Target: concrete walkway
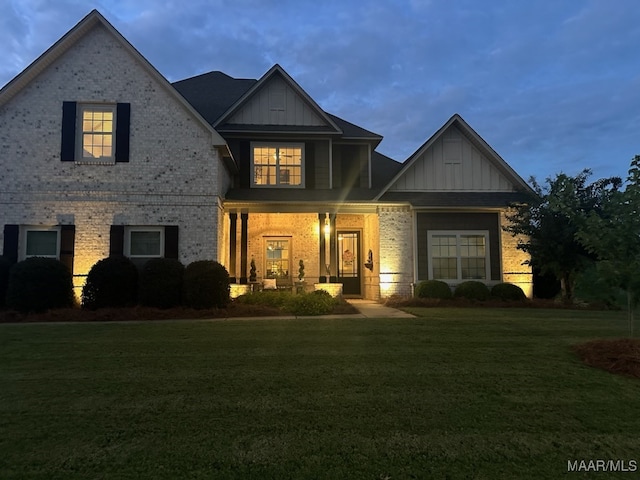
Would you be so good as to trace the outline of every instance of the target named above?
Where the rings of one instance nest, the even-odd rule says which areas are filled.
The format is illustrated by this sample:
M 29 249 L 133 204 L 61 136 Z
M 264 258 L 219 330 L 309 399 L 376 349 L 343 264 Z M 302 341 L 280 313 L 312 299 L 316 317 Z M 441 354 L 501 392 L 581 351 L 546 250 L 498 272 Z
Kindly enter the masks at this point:
M 356 299 L 347 299 L 347 301 L 359 311 L 361 316 L 368 318 L 415 318 L 415 316 L 413 315 L 397 309 L 385 306 L 372 300 Z

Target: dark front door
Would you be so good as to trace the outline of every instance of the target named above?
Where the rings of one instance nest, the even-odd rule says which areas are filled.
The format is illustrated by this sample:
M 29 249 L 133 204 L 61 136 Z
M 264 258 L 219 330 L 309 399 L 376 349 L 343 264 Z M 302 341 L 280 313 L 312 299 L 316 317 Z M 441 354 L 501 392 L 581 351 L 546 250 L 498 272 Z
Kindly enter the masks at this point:
M 338 231 L 338 282 L 343 284 L 343 294 L 348 295 L 361 295 L 361 278 L 360 267 L 361 263 L 360 244 L 360 233 L 356 231 Z

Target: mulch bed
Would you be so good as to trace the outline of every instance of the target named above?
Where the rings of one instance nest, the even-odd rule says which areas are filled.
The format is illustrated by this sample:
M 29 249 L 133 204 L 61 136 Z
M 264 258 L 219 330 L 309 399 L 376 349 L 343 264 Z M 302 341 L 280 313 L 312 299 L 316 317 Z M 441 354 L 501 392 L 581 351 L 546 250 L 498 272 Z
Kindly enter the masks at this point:
M 587 365 L 605 370 L 612 373 L 619 374 L 636 378 L 640 378 L 640 339 L 624 338 L 626 339 L 600 340 L 595 340 L 573 346 L 572 349 L 581 359 Z

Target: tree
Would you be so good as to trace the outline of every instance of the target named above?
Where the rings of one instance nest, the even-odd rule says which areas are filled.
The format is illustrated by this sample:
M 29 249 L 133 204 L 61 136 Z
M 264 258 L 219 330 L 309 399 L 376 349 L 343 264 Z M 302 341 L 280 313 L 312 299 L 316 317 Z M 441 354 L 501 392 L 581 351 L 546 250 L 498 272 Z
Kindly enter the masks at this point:
M 597 259 L 597 268 L 602 277 L 611 284 L 622 289 L 627 295 L 629 335 L 633 337 L 634 311 L 640 297 L 640 158 L 637 154 L 631 163 L 625 190 L 613 192 L 598 214 L 591 212 L 586 219 L 585 226 L 577 235 L 578 239 Z
M 574 177 L 562 173 L 553 178 L 546 178 L 546 186 L 541 186 L 534 178 L 530 179 L 534 192 L 525 203 L 512 205 L 512 212 L 506 216 L 510 223 L 502 228 L 506 231 L 521 238 L 517 247 L 529 254 L 531 259 L 528 264 L 545 274 L 549 273 L 554 275 L 560 280 L 563 300 L 567 302 L 573 301 L 576 276 L 594 261 L 594 256 L 577 238 L 577 233 L 583 229 L 587 218 L 591 213 L 598 215 L 612 194 L 618 191 L 622 182 L 618 177 L 606 178 L 587 184 L 591 171 L 587 168 Z

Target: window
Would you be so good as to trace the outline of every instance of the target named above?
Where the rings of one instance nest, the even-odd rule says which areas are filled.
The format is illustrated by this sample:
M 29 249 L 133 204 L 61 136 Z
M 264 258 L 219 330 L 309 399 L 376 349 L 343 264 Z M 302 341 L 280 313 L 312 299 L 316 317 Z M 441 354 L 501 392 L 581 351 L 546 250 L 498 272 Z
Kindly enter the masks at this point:
M 280 278 L 284 279 L 290 277 L 290 239 L 280 238 L 270 238 L 266 240 L 266 255 L 265 278 L 274 279 Z
M 23 237 L 22 258 L 35 257 L 59 258 L 60 247 L 60 229 L 57 227 L 23 227 Z
M 64 101 L 62 111 L 62 133 L 60 159 L 64 162 L 75 162 L 95 164 L 111 164 L 129 161 L 131 105 L 127 103 L 99 104 L 85 104 L 72 101 Z
M 484 231 L 478 232 L 449 232 L 433 231 L 428 235 L 429 277 L 433 279 L 444 280 L 485 280 L 489 278 L 489 263 L 488 232 Z
M 115 105 L 79 105 L 79 137 L 81 140 L 79 144 L 80 151 L 77 157 L 79 161 L 114 161 Z
M 149 258 L 158 258 L 164 256 L 164 227 L 130 227 L 125 230 L 125 255 L 133 259 L 138 258 L 148 259 Z
M 299 144 L 283 144 L 281 145 L 253 145 L 252 152 L 252 185 L 260 187 L 304 187 L 303 176 L 303 162 L 304 152 L 303 145 Z

